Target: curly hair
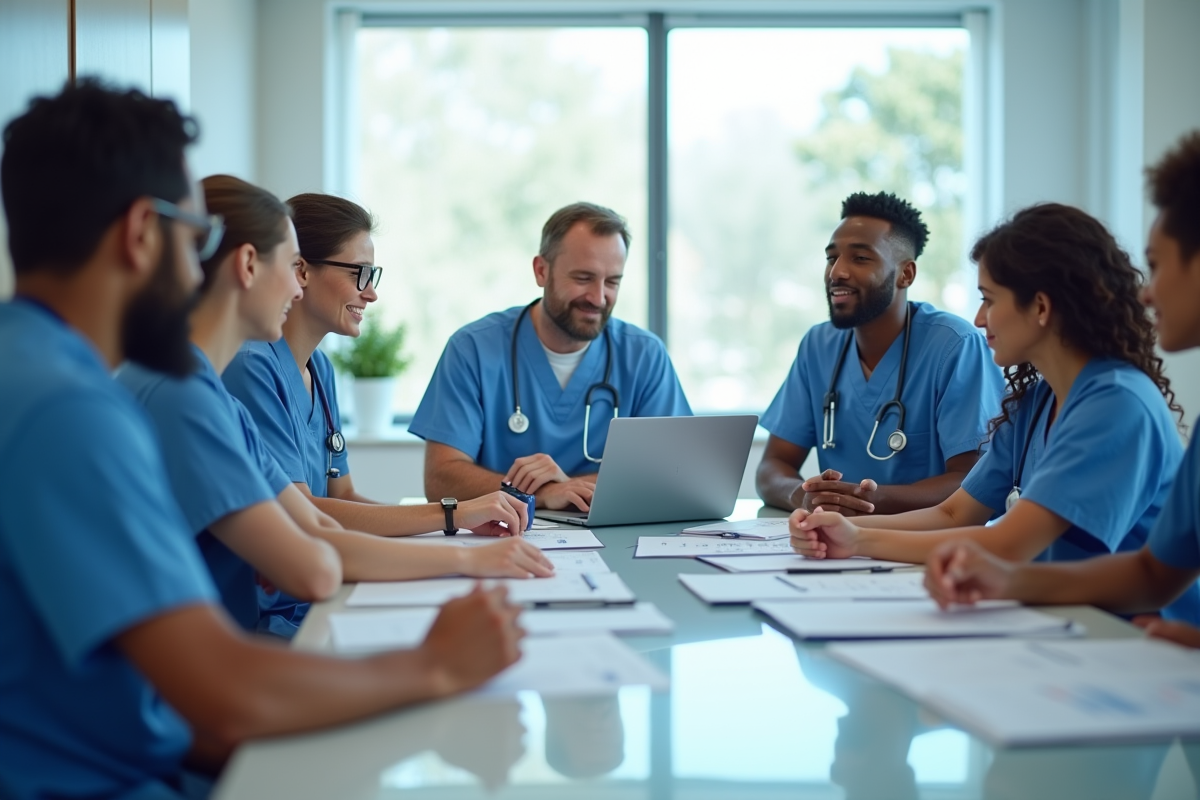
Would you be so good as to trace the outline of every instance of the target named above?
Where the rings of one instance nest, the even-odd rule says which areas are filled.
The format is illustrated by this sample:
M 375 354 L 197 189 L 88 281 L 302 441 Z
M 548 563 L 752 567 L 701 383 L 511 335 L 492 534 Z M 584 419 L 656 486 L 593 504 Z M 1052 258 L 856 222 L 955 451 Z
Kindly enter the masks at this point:
M 920 257 L 928 240 L 929 229 L 922 219 L 919 211 L 909 203 L 893 194 L 885 192 L 870 194 L 859 192 L 849 195 L 843 202 L 841 219 L 856 216 L 862 216 L 885 221 L 891 224 L 893 234 L 906 241 L 912 248 L 915 258 Z
M 996 283 L 1011 290 L 1019 307 L 1027 307 L 1039 292 L 1047 294 L 1060 321 L 1059 333 L 1068 344 L 1094 357 L 1119 359 L 1136 367 L 1152 379 L 1181 421 L 1183 414 L 1164 372 L 1162 359 L 1155 352 L 1155 330 L 1139 298 L 1144 277 L 1102 223 L 1075 207 L 1049 203 L 1027 207 L 979 239 L 969 255 Z M 1033 365 L 1027 362 L 1004 369 L 1008 391 L 998 416 L 989 423 L 988 439 L 1009 419 L 1039 375 Z
M 1181 254 L 1185 262 L 1190 260 L 1195 253 L 1200 250 L 1200 227 L 1197 223 L 1200 218 L 1200 131 L 1193 131 L 1184 136 L 1159 162 L 1146 169 L 1152 204 L 1162 212 L 1164 232 L 1179 243 Z

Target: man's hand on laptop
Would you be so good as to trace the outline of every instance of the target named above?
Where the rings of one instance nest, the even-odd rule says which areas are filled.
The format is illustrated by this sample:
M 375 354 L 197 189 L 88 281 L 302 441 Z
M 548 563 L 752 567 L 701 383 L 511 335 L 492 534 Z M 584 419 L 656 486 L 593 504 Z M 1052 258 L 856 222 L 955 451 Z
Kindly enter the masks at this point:
M 545 485 L 552 482 L 563 483 L 570 479 L 549 455 L 542 453 L 516 458 L 503 480 L 510 482 L 516 489 L 527 494 L 535 494 Z
M 545 484 L 536 494 L 538 506 L 550 510 L 577 510 L 588 513 L 595 488 L 594 481 L 581 477 L 567 479 L 562 482 L 553 482 Z

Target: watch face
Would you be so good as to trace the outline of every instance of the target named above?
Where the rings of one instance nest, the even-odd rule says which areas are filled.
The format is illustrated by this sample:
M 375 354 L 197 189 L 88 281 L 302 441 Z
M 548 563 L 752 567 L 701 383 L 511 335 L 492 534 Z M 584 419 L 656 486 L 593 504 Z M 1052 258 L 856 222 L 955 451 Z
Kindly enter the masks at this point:
M 445 509 L 445 507 L 456 508 L 457 504 L 457 500 L 454 498 L 444 498 L 441 500 L 441 504 Z

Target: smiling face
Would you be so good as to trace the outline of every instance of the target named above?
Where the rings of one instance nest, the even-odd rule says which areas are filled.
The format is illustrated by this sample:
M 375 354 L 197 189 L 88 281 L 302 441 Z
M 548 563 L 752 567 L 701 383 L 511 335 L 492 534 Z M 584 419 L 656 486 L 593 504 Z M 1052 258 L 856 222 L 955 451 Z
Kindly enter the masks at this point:
M 1039 293 L 1025 309 L 1020 307 L 1013 291 L 995 282 L 986 268 L 986 262 L 981 260 L 978 269 L 978 279 L 982 302 L 973 324 L 985 331 L 988 345 L 992 350 L 995 363 L 1002 368 L 1013 366 L 1032 361 L 1036 350 L 1047 339 L 1049 326 L 1049 302 L 1044 294 Z
M 290 219 L 285 219 L 287 231 L 283 242 L 265 254 L 255 254 L 255 280 L 248 293 L 244 307 L 250 332 L 247 338 L 265 341 L 275 341 L 283 335 L 282 327 L 294 302 L 302 298 L 303 294 L 297 278 L 297 270 L 300 265 L 300 253 L 293 224 Z
M 317 330 L 353 337 L 360 336 L 363 317 L 367 306 L 379 298 L 375 290 L 370 284 L 363 290 L 357 289 L 357 272 L 353 269 L 336 266 L 306 263 L 302 272 L 307 278 L 302 283 L 305 292 L 301 302 L 306 317 Z M 325 260 L 370 266 L 374 264 L 375 248 L 369 232 L 363 231 L 352 236 L 343 247 Z
M 1169 353 L 1200 346 L 1200 253 L 1185 261 L 1178 241 L 1166 234 L 1161 213 L 1155 220 L 1150 232 L 1146 253 L 1149 270 L 1149 281 L 1142 291 L 1141 301 L 1152 309 L 1160 346 Z
M 577 342 L 591 341 L 601 334 L 616 303 L 627 255 L 624 241 L 619 234 L 595 235 L 586 223 L 580 222 L 570 229 L 563 239 L 552 265 L 539 255 L 534 260 L 535 276 L 539 286 L 544 288 L 543 308 L 547 316 L 568 338 Z
M 902 252 L 903 245 L 890 236 L 891 224 L 883 220 L 860 216 L 845 218 L 835 230 L 826 249 L 825 287 L 831 322 L 837 329 L 854 328 L 876 319 L 896 301 L 898 289 L 907 288 L 915 274 L 915 263 L 907 253 Z

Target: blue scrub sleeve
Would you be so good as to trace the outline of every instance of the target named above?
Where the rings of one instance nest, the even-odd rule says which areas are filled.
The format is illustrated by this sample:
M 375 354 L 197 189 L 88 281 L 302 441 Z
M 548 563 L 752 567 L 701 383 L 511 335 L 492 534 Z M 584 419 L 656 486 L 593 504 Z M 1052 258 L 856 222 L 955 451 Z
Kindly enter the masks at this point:
M 936 424 L 943 462 L 963 453 L 976 451 L 985 439 L 989 420 L 998 414 L 1000 400 L 1003 393 L 1003 376 L 994 363 L 984 337 L 973 334 L 961 336 L 956 345 L 948 351 L 938 371 L 943 378 L 938 381 L 940 389 L 936 410 Z
M 293 482 L 280 466 L 275 458 L 265 446 L 260 432 L 250 413 L 237 398 L 231 398 L 236 407 L 241 424 L 246 432 L 247 446 L 254 461 L 273 496 L 276 497 Z
M 298 434 L 284 400 L 288 390 L 274 357 L 269 353 L 242 349 L 222 375 L 222 380 L 230 391 L 250 413 L 256 424 L 265 446 L 274 457 L 279 467 L 291 482 L 307 484 L 308 480 L 302 448 L 296 438 Z
M 1118 384 L 1097 386 L 1088 397 L 1065 405 L 1053 427 L 1046 448 L 1022 492 L 1022 497 L 1042 506 L 1105 543 L 1110 552 L 1115 552 L 1152 502 L 1160 484 L 1158 473 L 1168 456 L 1153 417 L 1140 398 Z
M 1015 420 L 1011 418 L 1002 424 L 988 443 L 987 448 L 962 482 L 961 488 L 977 501 L 998 513 L 1005 513 L 1006 500 L 1015 483 L 1014 469 L 1017 458 L 1014 452 L 1018 439 L 1023 447 L 1025 439 L 1025 424 L 1019 432 Z M 1035 398 L 1032 391 L 1022 400 L 1026 413 L 1013 412 L 1023 423 L 1033 415 L 1027 410 Z M 1031 470 L 1027 466 L 1026 475 L 1031 476 Z
M 420 438 L 450 446 L 478 460 L 482 451 L 484 422 L 483 393 L 479 356 L 468 337 L 455 335 L 446 346 L 408 430 Z M 511 398 L 509 390 L 498 381 L 498 385 L 487 388 L 504 403 L 503 420 L 512 413 L 510 406 Z M 492 413 L 501 414 L 501 409 L 493 408 Z
M 800 345 L 797 355 L 782 385 L 760 420 L 760 425 L 772 434 L 799 447 L 810 449 L 818 445 L 816 425 L 810 394 L 810 381 L 808 360 L 806 356 L 806 345 L 810 344 L 807 333 Z
M 192 532 L 198 534 L 226 516 L 275 497 L 256 463 L 251 458 L 245 447 L 246 435 L 234 418 L 213 408 L 213 392 L 224 392 L 223 387 L 214 387 L 194 381 L 178 381 L 166 380 L 159 383 L 149 401 L 152 416 L 159 421 L 161 438 L 169 444 L 163 448 L 163 456 L 176 499 Z
M 651 340 L 643 351 L 644 356 L 636 372 L 636 379 L 640 389 L 628 411 L 621 409 L 622 415 L 642 417 L 655 416 L 691 416 L 692 412 L 666 349 L 658 338 L 646 336 Z
M 0 505 L 0 529 L 23 532 L 4 542 L 15 565 L 15 573 L 66 663 L 80 665 L 89 653 L 137 623 L 184 605 L 213 603 L 217 595 L 164 478 L 164 466 L 148 422 L 113 398 L 102 394 L 61 396 L 33 416 L 11 444 L 21 457 L 0 468 L 0 481 L 9 499 Z M 71 458 L 64 458 L 52 442 L 71 442 Z
M 1148 541 L 1151 552 L 1157 559 L 1171 567 L 1189 570 L 1200 569 L 1200 435 L 1195 433 L 1199 420 L 1193 427 L 1193 434 L 1182 463 Z

